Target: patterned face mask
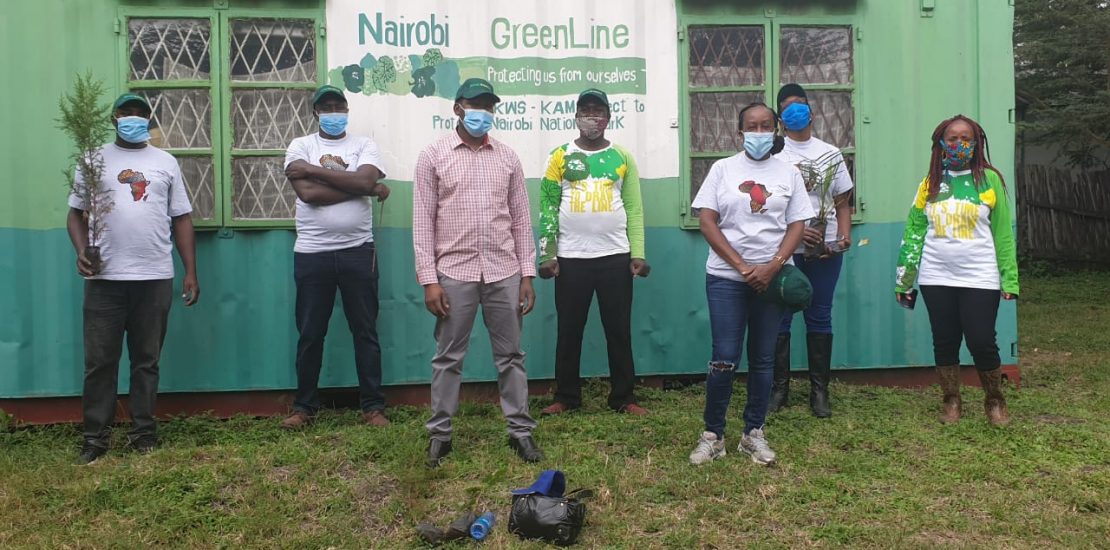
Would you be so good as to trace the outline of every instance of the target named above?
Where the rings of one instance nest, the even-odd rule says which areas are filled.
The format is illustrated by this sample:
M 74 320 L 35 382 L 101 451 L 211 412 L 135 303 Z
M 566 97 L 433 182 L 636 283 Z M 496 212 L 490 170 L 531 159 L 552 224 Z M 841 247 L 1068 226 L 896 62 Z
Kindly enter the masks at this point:
M 961 169 L 967 166 L 974 154 L 977 142 L 962 140 L 953 145 L 951 145 L 940 139 L 939 143 L 945 155 L 942 160 L 942 164 L 945 169 Z
M 608 118 L 601 116 L 580 116 L 575 118 L 577 127 L 580 131 L 582 136 L 588 140 L 598 140 L 602 135 L 604 130 L 608 124 Z

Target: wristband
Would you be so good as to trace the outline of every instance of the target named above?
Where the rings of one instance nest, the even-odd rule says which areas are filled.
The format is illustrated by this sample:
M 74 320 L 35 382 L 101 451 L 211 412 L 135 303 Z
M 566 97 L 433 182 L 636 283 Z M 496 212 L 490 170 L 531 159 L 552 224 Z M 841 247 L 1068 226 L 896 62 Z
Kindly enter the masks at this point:
M 778 255 L 774 255 L 772 259 L 780 264 L 780 266 L 784 266 L 786 263 L 786 259 Z

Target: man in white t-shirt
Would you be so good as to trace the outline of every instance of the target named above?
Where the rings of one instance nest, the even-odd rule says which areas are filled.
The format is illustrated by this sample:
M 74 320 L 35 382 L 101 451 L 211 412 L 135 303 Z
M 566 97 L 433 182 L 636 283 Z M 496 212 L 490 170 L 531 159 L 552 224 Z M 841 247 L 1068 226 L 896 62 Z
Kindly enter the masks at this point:
M 800 168 L 817 218 L 807 223 L 802 244 L 794 253 L 794 263 L 809 279 L 813 287 L 812 305 L 804 311 L 810 391 L 809 402 L 814 415 L 821 418 L 831 417 L 828 389 L 831 371 L 832 324 L 832 303 L 843 260 L 842 254 L 851 246 L 851 197 L 854 186 L 839 148 L 813 136 L 813 116 L 805 90 L 797 83 L 782 86 L 777 99 L 786 136 L 784 149 L 776 157 Z M 774 411 L 786 406 L 788 399 L 790 367 L 790 335 L 793 312 L 788 312 L 784 317 L 776 345 L 774 379 L 769 411 Z M 824 174 L 831 174 L 831 180 L 825 180 Z
M 173 156 L 148 144 L 151 107 L 144 97 L 130 93 L 121 95 L 114 103 L 112 120 L 118 134 L 114 142 L 101 147 L 91 160 L 102 167 L 98 188 L 88 189 L 81 169 L 76 171 L 74 191 L 68 198 L 67 230 L 77 255 L 77 270 L 85 280 L 83 313 L 85 364 L 83 395 L 84 443 L 77 463 L 88 464 L 103 456 L 110 446 L 111 428 L 117 408 L 118 369 L 125 333 L 130 361 L 129 406 L 133 423 L 128 437 L 130 446 L 138 452 L 150 452 L 158 444 L 154 414 L 159 375 L 159 359 L 166 332 L 168 314 L 173 297 L 174 267 L 171 254 L 174 241 L 185 269 L 182 297 L 186 306 L 194 305 L 201 294 L 196 273 L 194 230 L 190 216 L 192 210 L 179 165 Z
M 381 354 L 376 325 L 379 305 L 377 260 L 373 237 L 371 196 L 383 202 L 391 190 L 379 180 L 384 179 L 378 147 L 370 138 L 347 135 L 348 106 L 342 91 L 334 86 L 320 86 L 313 96 L 313 114 L 319 120 L 320 132 L 296 139 L 287 147 L 285 173 L 297 195 L 295 219 L 297 234 L 294 250 L 294 276 L 296 287 L 296 322 L 299 333 L 296 362 L 298 384 L 292 413 L 282 422 L 282 428 L 300 428 L 312 422 L 321 405 L 318 390 L 325 336 L 334 307 L 336 292 L 340 292 L 344 312 L 353 337 L 360 401 L 364 421 L 373 426 L 386 426 L 389 422 L 384 414 L 385 402 L 381 387 Z

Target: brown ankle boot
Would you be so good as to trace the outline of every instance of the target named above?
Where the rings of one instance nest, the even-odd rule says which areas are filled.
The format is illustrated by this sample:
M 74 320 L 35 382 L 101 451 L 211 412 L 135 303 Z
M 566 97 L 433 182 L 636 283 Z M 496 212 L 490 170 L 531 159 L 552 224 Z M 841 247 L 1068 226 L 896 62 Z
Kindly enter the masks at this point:
M 960 365 L 953 366 L 940 366 L 936 367 L 943 396 L 943 406 L 942 413 L 939 418 L 940 422 L 944 424 L 953 423 L 960 420 L 962 404 L 960 394 Z
M 1010 421 L 1007 405 L 1001 387 L 1002 374 L 1000 367 L 989 371 L 978 371 L 979 376 L 985 395 L 984 405 L 986 415 L 990 423 L 995 426 L 1006 426 Z

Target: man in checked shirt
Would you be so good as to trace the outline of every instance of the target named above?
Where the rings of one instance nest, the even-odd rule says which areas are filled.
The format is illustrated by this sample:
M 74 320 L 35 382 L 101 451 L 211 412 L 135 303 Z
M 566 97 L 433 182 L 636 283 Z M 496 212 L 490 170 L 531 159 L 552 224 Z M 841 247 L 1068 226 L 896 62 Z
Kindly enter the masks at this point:
M 451 450 L 452 417 L 458 410 L 462 368 L 478 306 L 482 308 L 497 371 L 502 409 L 508 424 L 509 446 L 526 462 L 538 462 L 544 457 L 530 435 L 536 424 L 528 410 L 527 376 L 520 344 L 523 317 L 533 309 L 535 297 L 532 281 L 536 274 L 536 257 L 522 165 L 517 155 L 506 145 L 488 136 L 496 104 L 500 101 L 489 82 L 473 77 L 459 87 L 453 110 L 460 120 L 454 131 L 427 146 L 418 157 L 414 177 L 413 239 L 418 282 L 424 287 L 426 308 L 437 317 L 435 330 L 436 350 L 432 363 L 431 403 L 432 417 L 425 425 L 430 435 L 426 464 L 434 469 Z

